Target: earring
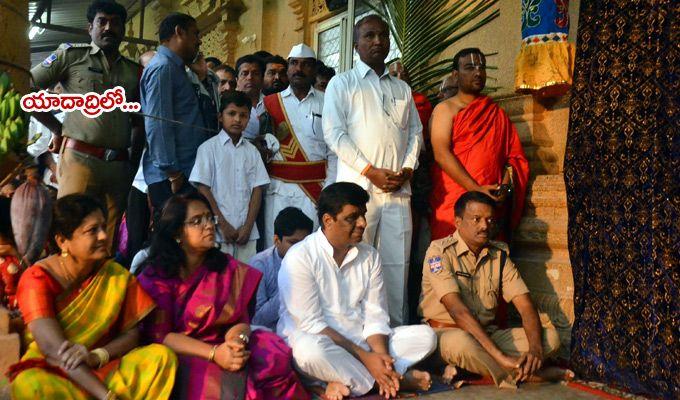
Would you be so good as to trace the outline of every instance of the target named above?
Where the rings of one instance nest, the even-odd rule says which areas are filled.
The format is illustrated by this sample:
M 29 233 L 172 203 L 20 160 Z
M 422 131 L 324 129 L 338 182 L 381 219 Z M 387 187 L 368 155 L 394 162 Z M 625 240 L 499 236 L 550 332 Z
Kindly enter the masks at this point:
M 177 244 L 181 244 L 181 239 L 178 238 L 176 239 L 175 240 Z
M 67 250 L 62 250 L 60 256 L 63 258 L 65 258 L 69 256 L 69 254 Z

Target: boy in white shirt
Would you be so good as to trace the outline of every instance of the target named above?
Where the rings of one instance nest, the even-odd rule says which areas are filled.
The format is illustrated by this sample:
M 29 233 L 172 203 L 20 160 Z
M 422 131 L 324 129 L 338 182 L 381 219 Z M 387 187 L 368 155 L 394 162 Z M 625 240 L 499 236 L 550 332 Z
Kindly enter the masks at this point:
M 218 231 L 217 240 L 222 251 L 229 253 L 239 260 L 245 262 L 256 253 L 256 242 L 259 237 L 259 233 L 254 223 L 260 208 L 263 190 L 263 186 L 269 184 L 269 179 L 266 169 L 258 151 L 249 141 L 242 138 L 242 134 L 248 123 L 251 110 L 251 101 L 243 92 L 227 92 L 221 97 L 219 118 L 222 128 L 219 134 L 206 141 L 198 148 L 196 161 L 189 179 L 208 200 L 218 220 Z

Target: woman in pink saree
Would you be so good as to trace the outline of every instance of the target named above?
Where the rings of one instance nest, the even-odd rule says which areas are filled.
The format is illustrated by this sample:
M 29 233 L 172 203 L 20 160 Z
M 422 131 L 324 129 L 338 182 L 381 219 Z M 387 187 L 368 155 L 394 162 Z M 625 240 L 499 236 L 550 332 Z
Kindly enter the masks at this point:
M 139 282 L 157 303 L 157 307 L 142 326 L 142 332 L 150 341 L 167 345 L 179 355 L 180 364 L 173 397 L 182 399 L 227 400 L 310 399 L 292 368 L 292 351 L 279 336 L 267 331 L 250 329 L 250 317 L 261 273 L 215 248 L 215 220 L 207 200 L 199 194 L 175 195 L 166 204 L 156 227 L 146 267 L 139 277 Z

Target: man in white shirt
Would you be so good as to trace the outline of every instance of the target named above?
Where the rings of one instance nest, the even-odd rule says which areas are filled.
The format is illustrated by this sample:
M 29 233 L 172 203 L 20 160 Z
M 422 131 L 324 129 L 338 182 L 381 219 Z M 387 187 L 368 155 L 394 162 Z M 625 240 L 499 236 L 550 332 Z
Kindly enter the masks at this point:
M 422 127 L 409 86 L 398 78 L 390 76 L 384 62 L 389 50 L 389 28 L 386 22 L 375 15 L 370 15 L 358 21 L 354 28 L 354 47 L 361 58 L 354 68 L 332 78 L 325 93 L 323 128 L 326 142 L 338 158 L 337 176 L 336 181 L 350 181 L 358 184 L 371 193 L 366 217 L 368 225 L 363 240 L 378 249 L 383 261 L 383 269 L 392 326 L 398 326 L 407 320 L 406 288 L 412 229 L 410 202 L 411 191 L 409 181 L 417 164 L 418 155 L 422 146 Z
M 263 102 L 264 96 L 261 91 L 262 89 L 265 65 L 262 60 L 254 55 L 245 55 L 237 60 L 236 64 L 237 76 L 237 85 L 236 90 L 245 93 L 251 101 L 252 106 L 248 123 L 243 133 L 243 137 L 251 141 L 260 135 L 260 125 L 259 118 L 264 111 Z
M 283 259 L 278 278 L 281 307 L 277 331 L 290 345 L 296 365 L 306 377 L 326 384 L 326 396 L 331 399 L 363 395 L 375 387 L 382 396 L 394 398 L 399 390 L 428 390 L 431 382 L 429 373 L 410 368 L 430 354 L 437 345 L 434 331 L 426 325 L 403 326 L 391 329 L 389 325 L 389 317 L 380 259 L 377 251 L 369 245 L 360 242 L 367 226 L 366 207 L 369 197 L 366 191 L 354 183 L 340 182 L 330 185 L 322 191 L 318 201 L 318 214 L 321 228 L 291 248 Z
M 288 57 L 288 79 L 291 85 L 282 91 L 265 97 L 264 106 L 272 125 L 273 133 L 279 141 L 279 150 L 269 165 L 270 183 L 267 190 L 264 209 L 265 229 L 265 247 L 271 247 L 273 243 L 275 218 L 283 208 L 293 206 L 299 208 L 314 222 L 314 230 L 319 226 L 316 216 L 316 202 L 322 189 L 334 181 L 336 172 L 337 158 L 325 143 L 321 123 L 324 98 L 324 94 L 312 87 L 316 72 L 316 55 L 310 47 L 304 44 L 298 44 L 293 47 Z
M 217 239 L 223 252 L 229 253 L 239 260 L 245 262 L 256 254 L 256 242 L 260 234 L 254 221 L 260 208 L 263 186 L 270 182 L 260 155 L 255 146 L 243 138 L 242 134 L 249 118 L 251 103 L 247 96 L 243 93 L 237 91 L 226 93 L 221 100 L 220 120 L 223 128 L 218 135 L 209 139 L 198 148 L 195 164 L 189 179 L 208 200 L 218 220 L 218 234 Z

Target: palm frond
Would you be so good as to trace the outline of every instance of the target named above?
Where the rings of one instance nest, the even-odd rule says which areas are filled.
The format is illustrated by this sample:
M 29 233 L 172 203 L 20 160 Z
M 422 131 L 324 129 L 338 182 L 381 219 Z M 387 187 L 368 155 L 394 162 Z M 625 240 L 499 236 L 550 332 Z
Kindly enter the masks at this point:
M 467 35 L 481 28 L 499 16 L 498 0 L 384 0 L 377 2 L 369 0 L 360 0 L 363 4 L 388 22 L 393 40 L 401 52 L 401 61 L 408 70 L 413 90 L 423 93 L 431 92 L 440 82 L 443 77 L 451 72 L 451 58 L 435 61 L 441 53 Z M 498 90 L 494 87 L 487 87 L 488 92 Z

